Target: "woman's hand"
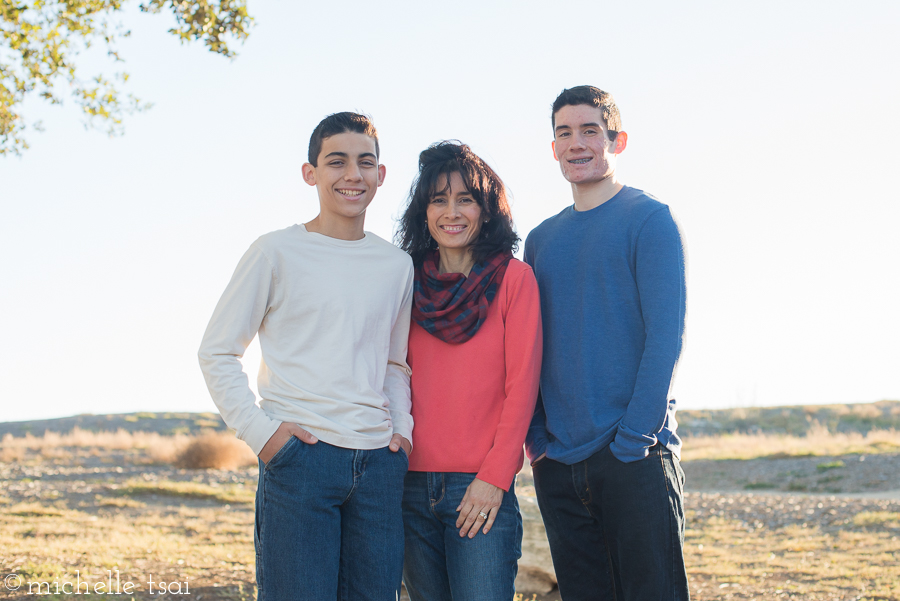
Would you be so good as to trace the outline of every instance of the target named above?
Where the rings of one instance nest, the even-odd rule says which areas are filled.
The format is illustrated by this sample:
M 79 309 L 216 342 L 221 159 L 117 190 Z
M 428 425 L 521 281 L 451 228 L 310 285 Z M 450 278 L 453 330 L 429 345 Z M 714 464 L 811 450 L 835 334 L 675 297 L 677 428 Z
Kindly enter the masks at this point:
M 480 526 L 484 525 L 482 532 L 486 535 L 490 530 L 495 520 L 503 499 L 504 490 L 498 487 L 476 478 L 468 487 L 462 500 L 456 511 L 460 513 L 456 523 L 456 527 L 461 527 L 460 536 L 472 538 L 476 535 Z M 486 520 L 481 514 L 487 515 Z

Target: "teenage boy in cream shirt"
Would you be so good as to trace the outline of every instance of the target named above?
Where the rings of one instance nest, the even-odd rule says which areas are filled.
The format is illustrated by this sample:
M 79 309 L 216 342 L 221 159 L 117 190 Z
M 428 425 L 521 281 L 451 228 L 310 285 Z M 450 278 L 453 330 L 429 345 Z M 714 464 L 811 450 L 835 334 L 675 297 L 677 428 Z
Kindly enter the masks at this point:
M 261 236 L 245 253 L 213 314 L 198 355 L 211 394 L 227 425 L 258 454 L 260 462 L 255 534 L 259 599 L 269 601 L 321 600 L 327 598 L 393 600 L 400 586 L 403 559 L 402 490 L 410 453 L 413 423 L 410 413 L 409 370 L 406 360 L 414 269 L 407 254 L 364 229 L 365 211 L 385 177 L 375 128 L 366 116 L 340 112 L 324 119 L 311 134 L 308 161 L 302 168 L 304 181 L 317 189 L 321 211 L 313 221 Z M 259 336 L 263 359 L 258 379 L 259 407 L 238 361 L 255 335 Z

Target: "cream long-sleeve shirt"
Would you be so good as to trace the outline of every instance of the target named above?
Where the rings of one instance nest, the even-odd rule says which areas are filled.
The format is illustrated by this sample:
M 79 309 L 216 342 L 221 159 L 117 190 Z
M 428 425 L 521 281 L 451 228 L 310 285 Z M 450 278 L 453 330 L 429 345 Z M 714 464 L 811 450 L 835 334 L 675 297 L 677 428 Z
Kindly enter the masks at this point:
M 412 441 L 413 420 L 410 414 L 410 370 L 406 362 L 414 268 L 407 254 L 368 231 L 361 241 L 345 241 L 310 232 L 301 224 L 261 236 L 242 257 L 212 316 L 199 351 L 200 364 L 213 399 L 227 425 L 258 454 L 281 422 L 295 422 L 324 442 L 344 448 L 371 449 L 386 446 L 395 432 Z M 257 387 L 261 398 L 258 407 L 239 359 L 258 333 L 262 355 Z

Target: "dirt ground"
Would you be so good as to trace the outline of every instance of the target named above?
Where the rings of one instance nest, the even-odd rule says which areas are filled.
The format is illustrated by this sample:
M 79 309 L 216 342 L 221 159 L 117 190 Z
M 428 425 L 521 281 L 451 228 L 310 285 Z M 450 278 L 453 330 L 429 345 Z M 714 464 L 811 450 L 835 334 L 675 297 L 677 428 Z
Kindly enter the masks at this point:
M 685 507 L 687 516 L 685 553 L 692 599 L 701 601 L 717 599 L 772 599 L 900 601 L 900 453 L 826 457 L 763 458 L 746 460 L 697 460 L 682 463 L 686 479 Z M 527 466 L 516 483 L 520 495 L 533 495 L 533 482 Z M 524 600 L 560 601 L 558 590 L 546 595 L 525 595 Z M 855 570 L 854 578 L 840 575 Z
M 196 599 L 245 600 L 253 599 L 252 501 L 258 470 L 187 470 L 148 464 L 137 449 L 113 450 L 58 448 L 45 453 L 35 452 L 21 461 L 0 463 L 0 518 L 2 522 L 0 565 L 1 575 L 21 573 L 49 576 L 92 561 L 106 565 L 110 562 L 132 572 L 150 571 L 192 581 L 191 595 Z M 900 599 L 900 483 L 900 454 L 882 455 L 686 462 L 688 527 L 685 549 L 694 600 L 770 598 L 823 599 Z M 521 590 L 522 601 L 559 601 L 558 591 L 543 595 Z M 517 483 L 520 497 L 534 494 L 527 469 Z M 0 598 L 26 599 L 30 598 L 0 588 Z M 119 530 L 124 541 L 96 530 Z M 845 562 L 847 570 L 834 568 Z
M 900 454 L 887 454 L 877 454 L 822 457 L 764 458 L 745 460 L 696 460 L 683 463 L 687 484 L 687 490 L 695 491 L 742 492 L 755 490 L 759 491 L 804 492 L 826 494 L 876 495 L 900 490 Z

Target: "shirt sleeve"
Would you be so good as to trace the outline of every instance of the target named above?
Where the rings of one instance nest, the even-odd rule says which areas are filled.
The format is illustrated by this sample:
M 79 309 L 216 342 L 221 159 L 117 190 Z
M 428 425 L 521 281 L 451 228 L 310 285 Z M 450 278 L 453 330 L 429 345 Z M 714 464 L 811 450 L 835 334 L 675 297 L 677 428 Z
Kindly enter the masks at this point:
M 614 456 L 624 462 L 637 461 L 647 456 L 649 448 L 657 442 L 656 435 L 664 426 L 668 405 L 668 394 L 675 366 L 681 351 L 685 312 L 685 274 L 682 241 L 678 228 L 668 209 L 664 208 L 654 213 L 646 221 L 638 234 L 635 249 L 635 272 L 645 330 L 645 344 L 632 397 L 610 448 Z
M 517 280 L 508 291 L 508 307 L 504 326 L 506 371 L 505 399 L 492 447 L 483 461 L 477 478 L 508 491 L 515 475 L 521 467 L 523 444 L 533 416 L 539 381 L 543 343 L 539 293 L 533 272 L 530 268 L 522 271 Z
M 525 450 L 531 464 L 533 464 L 539 457 L 545 453 L 548 444 L 548 440 L 546 424 L 546 415 L 544 410 L 542 396 L 538 389 L 534 413 L 525 440 Z
M 548 441 L 546 423 L 546 415 L 544 410 L 542 396 L 539 388 L 538 390 L 534 412 L 525 442 L 525 449 L 531 463 L 546 452 Z M 533 270 L 535 261 L 534 250 L 534 237 L 530 234 L 526 239 L 524 251 L 524 260 Z
M 256 397 L 250 388 L 248 379 L 239 360 L 257 333 L 271 303 L 274 279 L 273 267 L 260 248 L 255 243 L 243 256 L 216 307 L 206 330 L 198 353 L 200 365 L 212 398 L 227 425 L 258 454 L 281 423 L 269 417 L 256 405 Z
M 388 400 L 388 408 L 391 418 L 394 434 L 399 434 L 413 443 L 412 435 L 414 423 L 411 413 L 411 401 L 410 382 L 411 370 L 407 362 L 408 343 L 411 315 L 413 281 L 414 273 L 410 265 L 408 276 L 403 293 L 403 301 L 391 332 L 388 362 L 384 384 L 384 393 Z

